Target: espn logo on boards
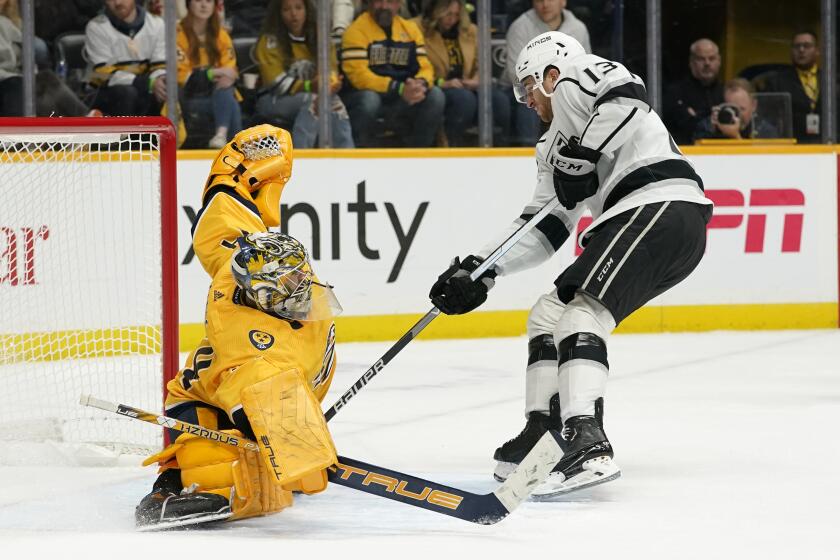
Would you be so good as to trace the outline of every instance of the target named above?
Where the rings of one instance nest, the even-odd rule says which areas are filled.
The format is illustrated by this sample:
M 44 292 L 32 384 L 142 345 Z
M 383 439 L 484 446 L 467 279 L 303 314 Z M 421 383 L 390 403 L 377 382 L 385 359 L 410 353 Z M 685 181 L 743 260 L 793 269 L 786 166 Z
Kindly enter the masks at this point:
M 748 189 L 748 198 L 740 189 L 706 189 L 705 196 L 714 202 L 715 206 L 713 217 L 707 227 L 708 230 L 719 229 L 738 229 L 746 223 L 744 253 L 764 253 L 767 245 L 767 252 L 779 250 L 783 253 L 800 253 L 804 220 L 805 195 L 800 189 Z M 767 209 L 774 208 L 783 211 L 781 244 L 776 246 L 772 240 L 766 245 Z M 584 216 L 578 221 L 576 237 L 594 220 L 589 216 Z M 575 257 L 583 251 L 575 244 Z M 772 213 L 778 216 L 778 211 Z
M 761 208 L 788 207 L 792 209 L 784 212 L 782 235 L 780 249 L 782 253 L 800 253 L 804 216 L 805 197 L 803 191 L 796 189 L 750 189 L 748 201 L 742 191 L 734 189 L 717 189 L 706 191 L 706 196 L 715 203 L 715 212 L 707 229 L 727 229 L 740 228 L 746 219 L 744 253 L 763 253 L 765 248 L 765 235 L 767 220 L 767 212 L 756 211 Z M 730 213 L 727 208 L 744 208 L 742 212 Z M 774 245 L 770 245 L 768 250 L 774 250 Z

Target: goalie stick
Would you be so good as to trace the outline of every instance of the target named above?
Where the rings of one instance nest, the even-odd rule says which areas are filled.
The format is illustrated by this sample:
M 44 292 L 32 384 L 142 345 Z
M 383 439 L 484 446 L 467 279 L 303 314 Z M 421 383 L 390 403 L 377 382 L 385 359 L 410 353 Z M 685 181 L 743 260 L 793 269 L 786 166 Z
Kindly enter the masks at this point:
M 406 346 L 424 330 L 441 312 L 437 307 L 433 307 L 412 327 L 344 393 L 325 414 L 326 421 L 330 421 L 338 411 L 342 408 Z M 560 204 L 558 198 L 553 198 L 533 216 L 513 233 L 486 258 L 470 275 L 470 279 L 474 281 L 478 278 L 492 266 L 544 218 Z
M 546 432 L 505 481 L 492 492 L 487 494 L 477 494 L 339 455 L 339 463 L 328 470 L 328 481 L 338 485 L 474 523 L 488 525 L 502 520 L 525 500 L 536 486 L 542 483 L 563 455 L 566 444 L 558 432 L 551 430 Z M 87 395 L 81 395 L 80 404 L 112 412 L 120 415 L 184 432 L 251 451 L 258 451 L 257 443 L 244 438 L 239 438 L 180 420 L 122 404 L 116 404 Z

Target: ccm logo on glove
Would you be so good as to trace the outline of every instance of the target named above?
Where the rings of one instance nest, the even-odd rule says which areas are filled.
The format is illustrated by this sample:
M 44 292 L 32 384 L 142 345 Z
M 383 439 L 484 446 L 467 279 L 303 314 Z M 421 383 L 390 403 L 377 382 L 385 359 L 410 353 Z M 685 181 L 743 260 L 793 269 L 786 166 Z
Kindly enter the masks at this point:
M 596 165 L 602 154 L 596 150 L 581 146 L 577 137 L 571 137 L 568 143 L 561 145 L 562 141 L 558 142 L 548 158 L 549 163 L 554 167 L 553 179 L 555 191 L 560 202 L 565 208 L 570 210 L 574 208 L 578 202 L 582 201 L 596 193 L 599 186 Z

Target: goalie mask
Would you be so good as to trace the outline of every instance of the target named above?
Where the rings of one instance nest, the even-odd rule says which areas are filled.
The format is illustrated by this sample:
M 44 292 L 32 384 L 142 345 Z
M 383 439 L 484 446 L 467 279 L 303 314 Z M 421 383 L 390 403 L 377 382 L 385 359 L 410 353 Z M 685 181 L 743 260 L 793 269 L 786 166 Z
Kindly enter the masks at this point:
M 256 232 L 237 238 L 237 247 L 231 259 L 232 272 L 237 284 L 260 310 L 286 319 L 299 321 L 328 319 L 340 313 L 341 309 L 330 286 L 318 282 L 313 273 L 307 252 L 303 245 L 291 236 L 273 232 Z
M 527 103 L 528 94 L 535 89 L 539 89 L 547 97 L 551 97 L 553 92 L 546 92 L 543 85 L 546 70 L 550 67 L 555 67 L 562 75 L 569 61 L 576 57 L 587 54 L 582 45 L 574 38 L 564 33 L 557 31 L 550 31 L 537 36 L 526 45 L 519 54 L 515 66 L 516 79 L 513 87 L 516 100 L 520 103 Z M 530 76 L 534 79 L 534 85 L 525 86 L 525 79 Z

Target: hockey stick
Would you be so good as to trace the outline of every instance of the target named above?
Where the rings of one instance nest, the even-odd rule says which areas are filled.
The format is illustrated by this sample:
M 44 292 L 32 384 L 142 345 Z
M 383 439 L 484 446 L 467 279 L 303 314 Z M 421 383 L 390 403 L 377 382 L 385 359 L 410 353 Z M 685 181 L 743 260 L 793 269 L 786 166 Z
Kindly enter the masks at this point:
M 331 483 L 474 523 L 486 525 L 497 523 L 517 508 L 546 477 L 563 456 L 566 445 L 559 433 L 549 430 L 537 443 L 505 481 L 492 492 L 487 494 L 477 494 L 346 457 L 338 456 L 339 463 L 328 470 L 328 478 Z M 165 416 L 156 414 L 122 404 L 117 404 L 95 398 L 89 395 L 81 395 L 80 404 L 116 413 L 120 415 L 169 428 L 251 451 L 259 451 L 255 442 Z
M 336 414 L 341 409 L 407 345 L 441 313 L 437 307 L 433 307 L 413 326 L 376 362 L 336 401 L 332 407 L 325 412 L 326 421 L 331 420 Z M 470 279 L 474 281 L 478 278 L 492 266 L 544 218 L 560 204 L 558 198 L 554 198 L 547 203 L 533 216 L 523 224 L 489 255 L 470 275 Z

